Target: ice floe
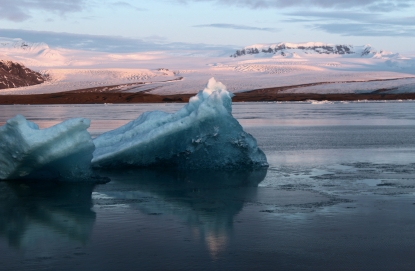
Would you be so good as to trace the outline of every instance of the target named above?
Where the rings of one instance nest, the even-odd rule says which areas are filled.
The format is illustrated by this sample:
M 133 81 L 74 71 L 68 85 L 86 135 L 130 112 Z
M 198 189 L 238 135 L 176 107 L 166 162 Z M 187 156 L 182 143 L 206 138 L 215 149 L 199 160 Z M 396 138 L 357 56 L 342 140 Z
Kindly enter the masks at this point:
M 159 111 L 147 112 L 143 114 L 136 119 L 119 128 L 101 135 L 94 139 L 95 149 L 92 162 L 94 167 L 108 168 L 131 167 L 164 166 L 183 168 L 224 168 L 255 167 L 268 166 L 266 156 L 257 146 L 256 140 L 249 134 L 243 131 L 242 127 L 232 115 L 232 106 L 231 99 L 233 95 L 227 91 L 225 86 L 211 77 L 206 88 L 190 99 L 189 103 L 175 113 L 171 114 Z
M 71 119 L 46 129 L 40 129 L 35 123 L 28 121 L 21 115 L 18 115 L 13 118 L 9 119 L 4 126 L 0 127 L 0 180 L 27 178 L 33 179 L 57 179 L 65 181 L 74 181 L 91 177 L 90 164 L 92 157 L 92 153 L 95 148 L 90 135 L 87 130 L 90 124 L 90 120 L 83 118 Z

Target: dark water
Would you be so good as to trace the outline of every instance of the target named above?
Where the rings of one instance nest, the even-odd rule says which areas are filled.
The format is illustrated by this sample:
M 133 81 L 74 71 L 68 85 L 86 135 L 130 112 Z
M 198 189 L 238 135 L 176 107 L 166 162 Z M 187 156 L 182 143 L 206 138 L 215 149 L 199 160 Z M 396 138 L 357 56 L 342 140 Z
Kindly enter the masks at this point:
M 113 179 L 105 185 L 0 183 L 0 270 L 308 270 L 415 270 L 415 102 L 400 103 L 276 104 L 250 103 L 234 105 L 234 114 L 248 131 L 256 137 L 270 164 L 269 169 L 257 171 L 198 171 L 144 170 L 100 173 Z M 69 117 L 82 116 L 92 118 L 91 133 L 95 135 L 124 123 L 144 111 L 157 109 L 174 111 L 183 105 L 96 105 L 92 106 L 1 106 L 0 122 L 19 112 L 45 127 Z

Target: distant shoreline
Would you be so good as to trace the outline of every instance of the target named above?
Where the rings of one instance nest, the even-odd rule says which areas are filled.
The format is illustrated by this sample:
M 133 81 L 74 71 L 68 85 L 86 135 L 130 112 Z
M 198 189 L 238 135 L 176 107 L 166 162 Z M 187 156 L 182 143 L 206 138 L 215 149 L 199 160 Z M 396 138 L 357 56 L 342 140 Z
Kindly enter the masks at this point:
M 0 95 L 0 105 L 21 104 L 94 104 L 117 103 L 167 103 L 171 102 L 178 103 L 187 103 L 194 94 L 176 94 L 166 95 L 150 94 L 151 89 L 139 92 L 125 92 L 125 87 L 133 88 L 142 85 L 142 82 L 135 83 L 105 86 L 45 94 Z M 331 93 L 324 94 L 310 93 L 288 93 L 285 91 L 295 88 L 300 88 L 319 85 L 338 83 L 339 82 L 319 82 L 313 83 L 288 86 L 265 88 L 258 89 L 242 92 L 234 93 L 233 102 L 262 102 L 285 101 L 305 101 L 309 100 L 322 101 L 348 101 L 371 100 L 415 100 L 415 93 L 402 93 L 392 94 L 386 93 L 391 89 L 380 89 L 367 93 L 339 93 L 335 94 Z M 369 80 L 364 82 L 379 81 L 388 81 L 402 79 L 409 79 L 415 77 L 408 77 L 406 78 L 400 78 Z M 356 83 L 361 81 L 352 81 Z M 177 81 L 183 78 L 178 78 Z
M 61 93 L 42 94 L 28 95 L 0 95 L 0 105 L 23 104 L 94 104 L 117 103 L 167 103 L 171 102 L 178 103 L 187 103 L 194 94 L 157 95 L 145 93 L 96 93 L 92 92 L 76 93 L 65 92 Z M 322 101 L 347 101 L 370 100 L 415 100 L 415 93 L 388 94 L 378 93 L 354 94 L 324 94 L 302 93 L 283 93 L 253 90 L 248 92 L 236 93 L 232 100 L 234 102 L 261 102 L 284 101 L 305 101 L 309 100 Z

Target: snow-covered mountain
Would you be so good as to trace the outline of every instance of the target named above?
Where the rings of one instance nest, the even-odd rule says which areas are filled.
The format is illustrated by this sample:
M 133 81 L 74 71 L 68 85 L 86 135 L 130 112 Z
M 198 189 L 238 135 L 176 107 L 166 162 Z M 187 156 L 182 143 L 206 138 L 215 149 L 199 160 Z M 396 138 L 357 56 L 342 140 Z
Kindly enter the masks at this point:
M 246 55 L 270 55 L 291 58 L 298 58 L 311 57 L 314 55 L 335 55 L 355 57 L 361 57 L 386 58 L 388 59 L 393 58 L 401 58 L 403 57 L 399 54 L 383 51 L 378 51 L 370 45 L 359 46 L 355 46 L 348 44 L 329 44 L 317 42 L 297 43 L 290 43 L 280 42 L 282 43 L 270 44 L 255 44 L 236 51 L 236 52 L 230 56 L 235 58 Z
M 50 47 L 44 43 L 33 43 L 18 39 L 0 38 L 0 59 L 21 63 L 40 74 L 48 74 L 48 79 L 45 83 L 26 87 L 9 88 L 18 81 L 7 83 L 8 90 L 3 89 L 0 94 L 12 94 L 49 93 L 83 89 L 101 86 L 110 86 L 134 83 L 142 83 L 139 88 L 125 87 L 130 91 L 145 91 L 158 94 L 195 93 L 205 84 L 207 79 L 213 76 L 225 82 L 231 92 L 237 92 L 255 89 L 327 82 L 343 82 L 400 79 L 379 84 L 393 88 L 408 84 L 409 80 L 399 78 L 412 78 L 415 74 L 415 58 L 403 58 L 400 54 L 374 49 L 371 45 L 357 46 L 345 44 L 331 44 L 311 42 L 299 43 L 255 44 L 236 51 L 231 50 L 224 54 L 216 49 L 202 48 L 198 50 L 184 49 L 180 47 L 167 47 L 163 50 L 140 51 L 125 53 L 105 52 L 54 47 Z M 359 85 L 349 89 L 351 91 L 372 91 L 375 85 L 371 82 L 368 87 Z M 339 91 L 344 91 L 345 84 L 340 84 Z M 404 89 L 415 89 L 411 86 Z M 324 91 L 333 91 L 331 88 Z
M 18 38 L 14 39 L 0 37 L 0 50 L 14 51 L 17 52 L 32 53 L 37 54 L 49 49 L 50 49 L 48 45 L 47 44 L 42 42 L 40 43 L 34 43 L 28 42 Z
M 44 62 L 61 63 L 65 63 L 65 57 L 61 54 L 60 50 L 52 49 L 45 43 L 41 42 L 37 43 L 28 42 L 18 38 L 14 39 L 0 37 L 0 58 L 6 58 L 9 60 L 19 61 L 23 62 L 27 65 L 32 63 L 35 64 Z

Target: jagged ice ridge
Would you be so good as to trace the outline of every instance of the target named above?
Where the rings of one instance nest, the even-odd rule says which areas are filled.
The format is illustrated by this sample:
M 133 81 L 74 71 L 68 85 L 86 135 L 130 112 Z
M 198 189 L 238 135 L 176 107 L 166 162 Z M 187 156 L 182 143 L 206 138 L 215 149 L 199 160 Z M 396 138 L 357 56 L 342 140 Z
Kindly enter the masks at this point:
M 189 103 L 177 112 L 172 114 L 159 111 L 147 112 L 143 114 L 136 119 L 121 127 L 103 134 L 94 139 L 95 148 L 92 166 L 105 168 L 132 167 L 167 166 L 182 168 L 223 168 L 256 167 L 268 166 L 265 154 L 257 147 L 257 143 L 253 136 L 243 131 L 242 127 L 232 115 L 231 93 L 227 91 L 225 86 L 211 77 L 206 88 L 190 99 Z

